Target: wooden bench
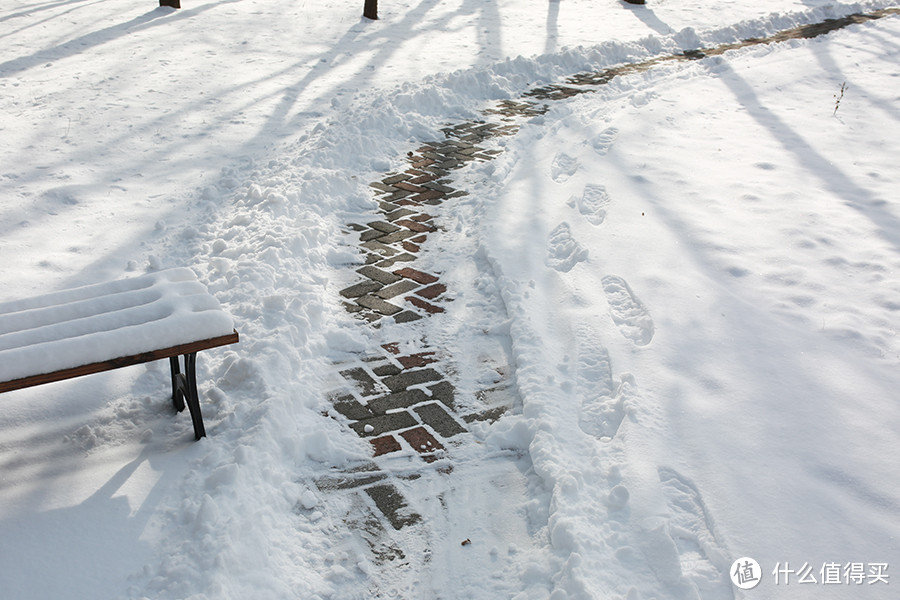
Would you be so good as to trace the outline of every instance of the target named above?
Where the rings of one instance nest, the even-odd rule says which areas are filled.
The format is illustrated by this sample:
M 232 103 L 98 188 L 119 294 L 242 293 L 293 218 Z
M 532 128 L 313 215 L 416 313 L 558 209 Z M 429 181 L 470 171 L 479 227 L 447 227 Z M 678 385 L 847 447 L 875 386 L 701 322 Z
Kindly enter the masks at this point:
M 196 439 L 206 435 L 199 403 L 196 379 L 196 355 L 199 351 L 238 342 L 239 338 L 231 318 L 189 268 L 179 268 L 161 271 L 142 276 L 66 290 L 31 298 L 0 303 L 0 393 L 167 358 L 170 362 L 173 407 L 180 412 L 188 405 Z

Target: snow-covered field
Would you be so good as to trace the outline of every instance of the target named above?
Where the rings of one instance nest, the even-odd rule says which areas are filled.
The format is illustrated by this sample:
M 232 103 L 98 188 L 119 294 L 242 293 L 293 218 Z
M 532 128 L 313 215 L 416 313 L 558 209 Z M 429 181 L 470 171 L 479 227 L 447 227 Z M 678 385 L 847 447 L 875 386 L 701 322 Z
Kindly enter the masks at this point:
M 189 419 L 167 410 L 168 368 L 152 364 L 0 395 L 0 589 L 4 598 L 730 598 L 891 598 L 900 557 L 900 406 L 900 204 L 900 66 L 900 18 L 895 15 L 812 39 L 749 47 L 695 61 L 666 62 L 551 106 L 546 114 L 523 120 L 517 135 L 493 140 L 498 157 L 452 173 L 452 186 L 469 192 L 434 209 L 441 231 L 429 239 L 419 260 L 450 287 L 446 313 L 403 327 L 369 328 L 342 309 L 338 290 L 351 283 L 359 253 L 342 226 L 372 219 L 378 207 L 368 183 L 406 166 L 405 156 L 455 122 L 483 118 L 481 110 L 572 74 L 744 39 L 892 3 L 651 1 L 644 7 L 613 2 L 383 2 L 379 22 L 361 20 L 362 2 L 184 1 L 179 11 L 121 0 L 44 2 L 8 0 L 0 10 L 0 302 L 173 267 L 191 267 L 236 321 L 240 345 L 201 353 L 198 370 L 208 438 L 194 443 Z M 457 363 L 458 390 L 484 377 L 481 354 L 505 355 L 516 408 L 495 422 L 473 428 L 473 443 L 448 450 L 452 473 L 425 470 L 404 493 L 423 525 L 391 532 L 407 560 L 384 560 L 361 540 L 349 496 L 320 490 L 316 480 L 371 456 L 371 446 L 328 412 L 335 363 L 402 337 L 427 339 Z M 763 566 L 762 584 L 742 592 L 728 578 L 733 560 L 751 556 Z

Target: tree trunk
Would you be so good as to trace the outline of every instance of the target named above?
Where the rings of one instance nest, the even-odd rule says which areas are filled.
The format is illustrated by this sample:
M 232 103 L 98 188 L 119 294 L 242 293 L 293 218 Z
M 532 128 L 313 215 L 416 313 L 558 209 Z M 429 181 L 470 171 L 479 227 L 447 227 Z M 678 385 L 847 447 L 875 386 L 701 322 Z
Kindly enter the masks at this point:
M 378 18 L 377 11 L 377 0 L 365 0 L 363 17 L 370 19 L 375 20 L 379 19 Z

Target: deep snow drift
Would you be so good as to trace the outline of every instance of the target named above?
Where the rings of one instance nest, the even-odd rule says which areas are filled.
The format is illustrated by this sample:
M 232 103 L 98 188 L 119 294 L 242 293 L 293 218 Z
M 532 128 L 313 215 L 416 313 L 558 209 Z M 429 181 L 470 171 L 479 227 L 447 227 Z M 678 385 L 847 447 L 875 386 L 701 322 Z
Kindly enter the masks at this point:
M 166 412 L 167 369 L 149 365 L 3 395 L 0 416 L 0 588 L 11 598 L 336 598 L 401 597 L 703 598 L 892 597 L 877 565 L 898 565 L 898 358 L 898 175 L 897 16 L 816 38 L 755 47 L 624 77 L 526 120 L 516 135 L 493 141 L 498 157 L 454 173 L 453 185 L 470 193 L 439 208 L 440 231 L 418 259 L 447 280 L 454 299 L 444 313 L 407 329 L 389 323 L 374 331 L 342 311 L 337 291 L 349 283 L 360 256 L 340 227 L 372 216 L 377 207 L 367 183 L 404 166 L 404 155 L 454 121 L 483 118 L 482 109 L 564 76 L 754 36 L 890 3 L 655 3 L 642 7 L 563 0 L 546 4 L 446 2 L 383 3 L 380 22 L 359 20 L 360 5 L 215 2 L 173 10 L 113 2 L 20 3 L 2 10 L 4 48 L 0 61 L 0 188 L 2 301 L 170 267 L 191 267 L 236 321 L 241 346 L 204 353 L 197 368 L 209 438 L 193 444 L 189 420 Z M 427 338 L 458 363 L 458 390 L 490 374 L 477 356 L 504 354 L 516 410 L 472 431 L 473 444 L 448 451 L 453 473 L 423 470 L 407 498 L 424 518 L 422 527 L 394 532 L 399 546 L 422 551 L 404 562 L 375 557 L 359 535 L 352 497 L 316 488 L 317 478 L 371 456 L 371 447 L 339 420 L 326 415 L 334 363 L 401 338 Z M 745 555 L 760 561 L 764 581 L 745 593 L 727 579 L 732 561 Z

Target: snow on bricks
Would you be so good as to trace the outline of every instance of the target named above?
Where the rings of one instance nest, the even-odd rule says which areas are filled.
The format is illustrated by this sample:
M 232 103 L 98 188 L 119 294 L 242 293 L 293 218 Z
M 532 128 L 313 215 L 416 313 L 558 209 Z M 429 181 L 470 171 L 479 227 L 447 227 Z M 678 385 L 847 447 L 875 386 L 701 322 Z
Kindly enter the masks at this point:
M 568 78 L 565 85 L 551 84 L 533 89 L 518 100 L 504 100 L 483 112 L 487 118 L 499 118 L 499 122 L 470 121 L 442 129 L 446 139 L 423 144 L 414 152 L 408 153 L 409 168 L 403 173 L 391 173 L 370 184 L 378 203 L 378 216 L 364 224 L 348 223 L 347 230 L 357 236 L 357 245 L 366 264 L 355 271 L 362 278 L 340 291 L 346 309 L 375 327 L 386 317 L 401 325 L 446 312 L 442 304 L 452 298 L 452 292 L 437 274 L 417 268 L 415 262 L 440 230 L 434 219 L 442 203 L 468 193 L 450 186 L 449 173 L 475 161 L 492 161 L 501 151 L 482 147 L 490 139 L 517 133 L 516 121 L 547 113 L 549 102 L 564 100 L 593 90 L 620 75 L 647 70 L 664 61 L 693 60 L 694 56 L 678 54 L 595 73 L 581 73 Z M 347 420 L 349 427 L 371 444 L 374 462 L 365 467 L 366 476 L 350 478 L 344 487 L 361 487 L 395 530 L 420 522 L 418 516 L 408 510 L 401 492 L 390 480 L 381 462 L 397 457 L 419 457 L 425 464 L 442 461 L 451 469 L 454 444 L 465 443 L 468 423 L 497 420 L 508 409 L 504 384 L 476 393 L 475 401 L 483 404 L 480 410 L 472 410 L 471 405 L 461 411 L 456 399 L 456 392 L 437 351 L 429 349 L 425 340 L 416 352 L 402 353 L 398 344 L 387 344 L 351 365 L 338 366 L 346 387 L 332 396 L 333 416 Z
M 507 123 L 468 122 L 444 129 L 446 140 L 428 143 L 407 155 L 411 166 L 405 173 L 392 173 L 369 185 L 378 196 L 379 216 L 364 224 L 348 223 L 348 232 L 356 235 L 365 264 L 354 272 L 363 278 L 340 291 L 346 310 L 376 327 L 385 316 L 399 324 L 413 322 L 446 311 L 441 305 L 450 292 L 439 276 L 413 266 L 431 236 L 440 232 L 434 221 L 434 209 L 447 200 L 466 195 L 465 191 L 454 189 L 445 178 L 450 172 L 474 161 L 490 161 L 500 152 L 477 146 L 492 137 L 514 134 L 518 126 Z M 482 410 L 458 412 L 454 386 L 441 368 L 438 352 L 424 346 L 409 354 L 400 352 L 399 344 L 385 344 L 373 354 L 337 367 L 346 387 L 332 394 L 333 417 L 347 420 L 349 427 L 371 443 L 374 462 L 364 467 L 366 476 L 341 479 L 340 489 L 361 488 L 395 530 L 418 523 L 419 516 L 408 510 L 400 490 L 392 483 L 379 462 L 398 457 L 418 457 L 426 464 L 440 462 L 449 473 L 450 450 L 467 432 L 467 423 L 497 419 L 506 409 L 486 405 Z M 334 480 L 319 482 L 320 489 L 335 489 Z

